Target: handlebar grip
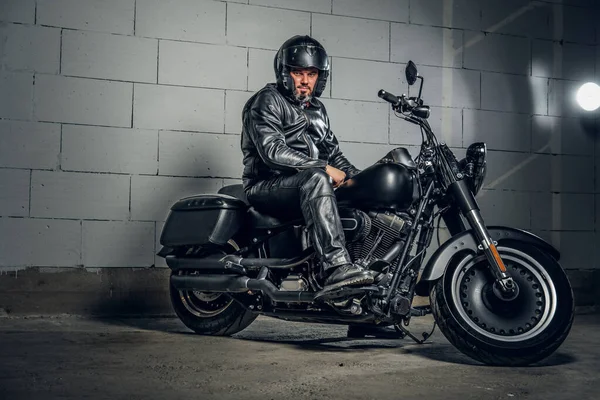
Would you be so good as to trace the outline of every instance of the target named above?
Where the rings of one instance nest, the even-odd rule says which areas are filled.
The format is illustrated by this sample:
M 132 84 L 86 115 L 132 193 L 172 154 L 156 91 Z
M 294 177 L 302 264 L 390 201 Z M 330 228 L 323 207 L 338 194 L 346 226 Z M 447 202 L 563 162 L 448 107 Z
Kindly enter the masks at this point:
M 396 96 L 382 89 L 378 92 L 378 96 L 392 104 L 395 108 L 396 107 L 400 104 L 400 99 Z

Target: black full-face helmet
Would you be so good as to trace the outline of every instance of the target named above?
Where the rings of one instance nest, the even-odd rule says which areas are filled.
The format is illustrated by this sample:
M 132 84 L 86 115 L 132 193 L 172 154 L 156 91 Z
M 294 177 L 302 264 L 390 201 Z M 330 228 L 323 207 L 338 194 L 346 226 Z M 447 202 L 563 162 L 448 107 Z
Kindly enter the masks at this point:
M 303 36 L 297 35 L 285 41 L 276 54 L 274 60 L 274 69 L 278 85 L 289 95 L 293 95 L 294 84 L 289 72 L 294 68 L 308 68 L 313 67 L 319 69 L 319 75 L 313 93 L 314 97 L 320 97 L 326 86 L 330 68 L 329 60 L 326 52 L 323 46 L 316 40 L 307 35 Z

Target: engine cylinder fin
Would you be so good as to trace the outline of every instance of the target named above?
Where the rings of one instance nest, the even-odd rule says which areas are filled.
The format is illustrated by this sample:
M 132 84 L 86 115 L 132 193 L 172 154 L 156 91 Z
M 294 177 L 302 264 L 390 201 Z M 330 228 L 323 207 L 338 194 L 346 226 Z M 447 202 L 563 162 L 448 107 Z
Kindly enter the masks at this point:
M 400 229 L 404 225 L 404 221 L 398 217 L 392 218 L 384 214 L 377 214 L 374 218 L 368 217 L 371 223 L 371 228 L 366 236 L 363 240 L 354 241 L 347 244 L 347 248 L 353 260 L 364 259 L 367 257 L 375 245 L 379 234 L 383 231 L 383 236 L 379 244 L 371 256 L 371 260 L 379 259 L 385 256 L 391 247 L 400 236 Z M 390 224 L 390 220 L 394 220 L 394 224 Z

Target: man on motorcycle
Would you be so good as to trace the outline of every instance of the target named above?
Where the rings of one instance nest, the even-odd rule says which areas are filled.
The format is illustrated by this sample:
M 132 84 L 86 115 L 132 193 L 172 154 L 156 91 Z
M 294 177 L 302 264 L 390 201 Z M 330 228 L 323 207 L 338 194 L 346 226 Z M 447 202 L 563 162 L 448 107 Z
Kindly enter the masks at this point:
M 313 245 L 320 256 L 325 291 L 351 285 L 373 283 L 373 276 L 361 267 L 353 263 L 346 249 L 343 228 L 339 217 L 334 188 L 360 171 L 342 154 L 337 140 L 331 129 L 324 104 L 318 100 L 326 86 L 330 67 L 326 51 L 319 42 L 308 36 L 294 36 L 282 44 L 274 59 L 276 83 L 270 83 L 253 95 L 244 106 L 242 114 L 243 126 L 241 140 L 244 168 L 242 179 L 247 199 L 259 212 L 285 218 L 303 216 L 310 233 Z

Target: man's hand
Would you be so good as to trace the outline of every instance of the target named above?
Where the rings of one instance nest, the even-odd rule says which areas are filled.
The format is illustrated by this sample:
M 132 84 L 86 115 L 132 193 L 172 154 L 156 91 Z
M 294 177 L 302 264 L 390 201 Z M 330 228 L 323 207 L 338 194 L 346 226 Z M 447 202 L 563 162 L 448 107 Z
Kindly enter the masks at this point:
M 346 175 L 343 171 L 329 165 L 327 165 L 326 168 L 326 173 L 332 178 L 333 182 L 333 187 L 336 188 L 343 183 L 346 177 Z

